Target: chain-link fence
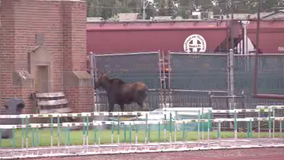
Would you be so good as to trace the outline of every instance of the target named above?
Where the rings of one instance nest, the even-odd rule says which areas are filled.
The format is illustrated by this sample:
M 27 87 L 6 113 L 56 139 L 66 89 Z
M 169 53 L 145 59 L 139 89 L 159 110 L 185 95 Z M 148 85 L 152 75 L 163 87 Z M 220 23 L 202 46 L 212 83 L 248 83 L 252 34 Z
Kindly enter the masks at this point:
M 151 110 L 163 107 L 212 107 L 215 109 L 229 109 L 232 97 L 228 96 L 229 80 L 229 58 L 227 53 L 201 54 L 169 53 L 171 54 L 162 56 L 159 52 L 152 52 L 148 53 L 121 54 L 103 55 L 93 55 L 93 70 L 96 76 L 100 72 L 106 71 L 110 72 L 111 78 L 120 78 L 128 83 L 140 81 L 145 83 L 150 88 L 146 101 L 146 106 Z M 234 95 L 238 96 L 234 98 L 234 108 L 242 109 L 243 108 L 254 108 L 258 105 L 269 104 L 284 104 L 284 100 L 258 99 L 253 97 L 254 55 L 234 55 L 233 69 L 234 87 Z M 259 55 L 258 71 L 258 91 L 261 93 L 267 93 L 284 94 L 284 55 Z M 96 95 L 96 105 L 98 110 L 103 111 L 108 111 L 108 101 L 105 91 L 98 91 Z M 137 104 L 125 105 L 125 111 L 135 111 L 140 109 Z M 165 86 L 163 84 L 166 79 L 169 85 Z M 119 107 L 115 107 L 116 112 L 120 110 Z M 169 72 L 164 71 L 168 68 L 170 68 Z

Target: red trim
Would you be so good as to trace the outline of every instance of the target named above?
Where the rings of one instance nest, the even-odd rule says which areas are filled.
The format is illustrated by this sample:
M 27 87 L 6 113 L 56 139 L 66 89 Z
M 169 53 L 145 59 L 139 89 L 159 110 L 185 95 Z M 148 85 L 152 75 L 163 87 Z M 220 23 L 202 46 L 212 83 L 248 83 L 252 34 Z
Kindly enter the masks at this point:
M 280 99 L 284 100 L 284 95 L 272 94 L 257 94 L 253 95 L 254 98 L 267 99 Z

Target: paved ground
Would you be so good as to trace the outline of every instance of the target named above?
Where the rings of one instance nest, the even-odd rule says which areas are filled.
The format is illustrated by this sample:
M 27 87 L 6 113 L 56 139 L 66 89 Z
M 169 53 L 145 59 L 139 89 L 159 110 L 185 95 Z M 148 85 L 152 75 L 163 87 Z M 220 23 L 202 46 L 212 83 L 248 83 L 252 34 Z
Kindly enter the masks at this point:
M 165 153 L 154 153 L 136 154 L 114 155 L 107 155 L 91 156 L 71 157 L 51 158 L 47 158 L 33 159 L 36 160 L 284 160 L 284 148 L 263 148 L 261 149 L 244 149 L 226 150 L 222 150 L 200 151 L 177 152 Z

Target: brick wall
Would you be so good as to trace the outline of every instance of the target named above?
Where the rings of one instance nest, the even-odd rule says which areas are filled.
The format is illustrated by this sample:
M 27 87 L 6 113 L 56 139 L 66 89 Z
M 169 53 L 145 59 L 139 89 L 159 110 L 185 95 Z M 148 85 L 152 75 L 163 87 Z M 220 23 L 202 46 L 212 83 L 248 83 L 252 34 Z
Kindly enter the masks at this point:
M 32 0 L 2 0 L 1 18 L 2 22 L 2 26 L 0 30 L 1 42 L 0 44 L 2 49 L 0 57 L 1 63 L 1 81 L 2 79 L 1 89 L 2 101 L 8 98 L 15 97 L 19 97 L 24 99 L 27 105 L 24 110 L 24 112 L 32 112 L 32 102 L 29 98 L 30 93 L 35 91 L 34 80 L 33 82 L 33 86 L 25 85 L 27 86 L 14 84 L 12 75 L 17 71 L 29 71 L 28 52 L 40 45 L 36 43 L 36 34 L 40 34 L 44 35 L 42 47 L 43 45 L 46 50 L 46 54 L 50 54 L 52 55 L 50 72 L 52 72 L 50 91 L 64 91 L 67 95 L 68 100 L 71 101 L 71 106 L 78 109 L 75 110 L 80 112 L 80 108 L 84 108 L 93 102 L 92 86 L 82 87 L 78 84 L 74 84 L 73 88 L 80 92 L 74 92 L 68 87 L 64 86 L 64 73 L 76 71 L 86 72 L 86 2 L 83 0 L 71 1 L 61 0 L 50 1 Z M 83 100 L 77 100 L 74 104 L 72 98 L 80 98 L 82 96 Z M 80 80 L 80 76 L 76 78 Z

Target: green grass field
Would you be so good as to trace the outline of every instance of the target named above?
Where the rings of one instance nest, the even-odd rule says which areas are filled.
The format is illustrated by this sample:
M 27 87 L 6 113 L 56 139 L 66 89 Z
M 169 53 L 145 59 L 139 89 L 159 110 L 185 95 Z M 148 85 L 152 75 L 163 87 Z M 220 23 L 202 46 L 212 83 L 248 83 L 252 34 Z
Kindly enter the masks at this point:
M 8 148 L 6 147 L 12 148 L 14 143 L 14 148 L 20 148 L 22 144 L 22 135 L 26 136 L 25 132 L 23 133 L 21 129 L 17 129 L 19 130 L 15 130 L 15 139 L 1 139 L 1 148 Z M 39 142 L 39 146 L 51 146 L 51 129 L 40 129 L 39 132 L 39 136 L 38 138 Z M 70 145 L 83 145 L 83 130 L 75 130 L 70 132 Z M 99 132 L 97 129 L 96 134 L 96 140 L 100 135 L 100 144 L 107 144 L 111 143 L 111 130 L 102 130 L 99 136 Z M 164 142 L 164 133 L 162 130 L 160 133 L 160 140 L 159 137 L 159 131 L 150 131 L 150 142 Z M 36 130 L 29 129 L 28 133 L 29 143 L 29 147 L 37 146 L 37 134 Z M 127 129 L 124 135 L 124 128 L 121 128 L 120 133 L 120 142 L 125 142 L 123 141 L 129 142 L 130 133 Z M 60 145 L 65 145 L 65 143 L 68 143 L 68 133 L 61 129 L 60 132 Z M 187 140 L 191 141 L 195 141 L 199 138 L 197 132 L 187 132 Z M 95 143 L 95 134 L 94 128 L 88 132 L 89 138 L 89 143 L 90 145 Z M 143 143 L 145 140 L 145 130 L 138 130 L 138 141 Z M 234 138 L 234 133 L 232 132 L 221 132 L 221 138 Z M 53 143 L 55 147 L 58 141 L 57 137 L 57 128 L 54 128 L 53 133 L 54 139 Z M 183 141 L 183 131 L 177 131 L 177 141 Z M 247 138 L 247 132 L 238 133 L 238 138 Z M 217 138 L 217 133 L 218 132 L 214 131 L 210 133 L 210 139 Z M 117 143 L 118 135 L 118 131 L 114 129 L 114 142 Z M 135 130 L 131 132 L 131 141 L 135 143 Z M 266 133 L 261 133 L 261 138 L 268 138 L 270 134 Z M 170 132 L 168 130 L 166 133 L 166 141 L 169 142 L 169 136 Z M 253 133 L 252 135 L 253 139 L 258 137 L 258 133 Z M 280 137 L 280 133 L 275 133 L 275 137 Z M 204 132 L 205 139 L 207 139 L 207 132 Z M 174 132 L 172 132 L 172 140 L 174 140 Z M 201 138 L 201 132 L 200 135 Z

